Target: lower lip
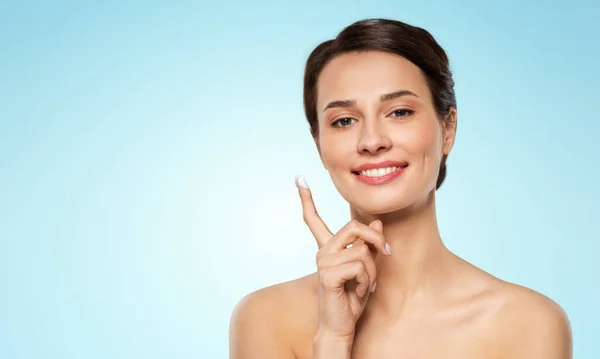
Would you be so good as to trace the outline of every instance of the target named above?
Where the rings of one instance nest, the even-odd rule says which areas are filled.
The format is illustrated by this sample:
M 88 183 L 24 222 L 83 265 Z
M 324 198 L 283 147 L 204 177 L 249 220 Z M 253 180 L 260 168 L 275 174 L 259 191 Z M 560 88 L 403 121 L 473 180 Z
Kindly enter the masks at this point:
M 383 176 L 373 177 L 366 176 L 361 174 L 354 174 L 358 180 L 369 185 L 379 185 L 387 183 L 393 180 L 401 175 L 407 167 L 403 167 Z

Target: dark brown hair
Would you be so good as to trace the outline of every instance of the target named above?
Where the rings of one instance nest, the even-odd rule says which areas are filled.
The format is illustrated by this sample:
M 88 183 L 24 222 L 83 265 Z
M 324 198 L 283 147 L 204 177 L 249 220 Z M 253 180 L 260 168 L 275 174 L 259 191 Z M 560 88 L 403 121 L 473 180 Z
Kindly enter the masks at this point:
M 441 121 L 444 121 L 451 107 L 456 108 L 456 97 L 454 91 L 454 82 L 446 53 L 429 32 L 421 28 L 409 25 L 399 21 L 387 19 L 364 19 L 356 22 L 343 29 L 335 39 L 325 41 L 317 46 L 311 53 L 307 60 L 304 75 L 304 111 L 310 127 L 310 132 L 314 138 L 318 139 L 319 129 L 316 105 L 317 101 L 317 85 L 319 76 L 325 65 L 337 56 L 349 52 L 372 51 L 381 51 L 400 55 L 420 68 L 425 78 L 432 95 L 434 107 Z M 436 191 L 441 186 L 446 176 L 446 163 L 447 155 L 444 155 L 441 161 L 436 187 Z

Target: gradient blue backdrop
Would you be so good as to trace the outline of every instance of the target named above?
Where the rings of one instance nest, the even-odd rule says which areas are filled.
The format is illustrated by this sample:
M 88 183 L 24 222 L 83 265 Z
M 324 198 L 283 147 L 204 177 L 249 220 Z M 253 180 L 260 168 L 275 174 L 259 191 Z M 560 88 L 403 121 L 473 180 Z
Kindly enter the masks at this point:
M 303 222 L 293 176 L 304 173 L 313 190 L 317 206 L 333 230 L 347 222 L 348 210 L 319 161 L 301 108 L 303 64 L 312 48 L 352 22 L 367 17 L 391 17 L 428 29 L 448 52 L 455 75 L 459 114 L 457 143 L 449 160 L 448 179 L 438 194 L 439 225 L 447 245 L 459 255 L 499 277 L 528 286 L 553 298 L 568 312 L 573 328 L 576 358 L 597 358 L 600 249 L 598 230 L 600 207 L 598 140 L 600 129 L 597 86 L 600 82 L 600 6 L 595 2 L 546 1 L 528 5 L 520 2 L 374 1 L 303 2 L 293 5 L 280 2 L 187 2 L 129 1 L 75 2 L 3 1 L 0 8 L 0 358 L 227 358 L 229 317 L 236 303 L 251 291 L 313 272 L 316 244 Z

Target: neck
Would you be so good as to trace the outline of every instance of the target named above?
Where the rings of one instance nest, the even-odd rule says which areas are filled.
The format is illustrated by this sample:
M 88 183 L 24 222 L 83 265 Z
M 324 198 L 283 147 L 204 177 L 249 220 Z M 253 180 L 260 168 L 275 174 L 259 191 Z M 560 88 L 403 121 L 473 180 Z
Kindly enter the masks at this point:
M 421 302 L 430 298 L 434 299 L 436 295 L 449 281 L 448 275 L 453 272 L 448 268 L 456 264 L 455 256 L 444 246 L 438 230 L 435 203 L 435 190 L 420 201 L 400 211 L 377 215 L 372 215 L 361 213 L 352 208 L 351 217 L 367 225 L 376 219 L 382 220 L 383 226 L 383 235 L 392 248 L 392 256 L 378 255 L 375 261 L 377 269 L 377 285 L 376 292 L 371 294 L 369 306 L 381 309 L 387 312 L 392 310 L 397 311 L 399 303 L 406 304 L 414 298 Z

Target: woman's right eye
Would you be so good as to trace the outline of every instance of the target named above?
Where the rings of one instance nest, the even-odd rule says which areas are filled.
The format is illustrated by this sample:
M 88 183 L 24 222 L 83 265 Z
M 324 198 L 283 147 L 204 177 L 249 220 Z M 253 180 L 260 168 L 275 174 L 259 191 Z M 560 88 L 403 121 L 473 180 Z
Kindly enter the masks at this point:
M 333 122 L 331 125 L 334 127 L 346 127 L 352 123 L 350 123 L 348 122 L 356 119 L 350 118 L 343 118 Z M 339 123 L 341 125 L 335 125 Z

